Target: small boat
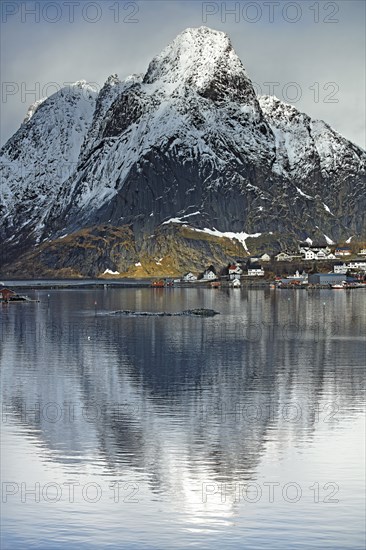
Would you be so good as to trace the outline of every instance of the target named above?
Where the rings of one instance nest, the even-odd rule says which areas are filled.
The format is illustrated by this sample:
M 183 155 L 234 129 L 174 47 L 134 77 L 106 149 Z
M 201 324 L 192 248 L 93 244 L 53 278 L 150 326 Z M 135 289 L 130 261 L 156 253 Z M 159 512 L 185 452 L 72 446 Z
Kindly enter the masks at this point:
M 241 283 L 239 279 L 235 279 L 230 283 L 230 287 L 235 288 L 239 288 L 241 287 Z
M 211 288 L 220 288 L 221 286 L 221 282 L 217 281 L 212 281 L 210 284 Z
M 334 289 L 339 289 L 352 290 L 350 289 L 360 288 L 362 285 L 355 283 L 348 283 L 345 281 L 341 281 L 343 282 L 331 285 L 331 288 Z
M 165 284 L 163 280 L 156 280 L 158 281 L 154 281 L 151 283 L 151 287 L 156 288 L 164 288 Z

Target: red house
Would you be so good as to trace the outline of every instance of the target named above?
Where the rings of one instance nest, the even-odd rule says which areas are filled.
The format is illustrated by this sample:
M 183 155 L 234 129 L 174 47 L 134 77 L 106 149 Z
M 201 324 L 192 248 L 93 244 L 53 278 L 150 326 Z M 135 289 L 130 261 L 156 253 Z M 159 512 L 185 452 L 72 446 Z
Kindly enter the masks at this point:
M 16 296 L 16 293 L 13 291 L 7 288 L 1 288 L 0 291 L 0 300 L 4 302 L 9 302 L 9 301 L 12 296 Z

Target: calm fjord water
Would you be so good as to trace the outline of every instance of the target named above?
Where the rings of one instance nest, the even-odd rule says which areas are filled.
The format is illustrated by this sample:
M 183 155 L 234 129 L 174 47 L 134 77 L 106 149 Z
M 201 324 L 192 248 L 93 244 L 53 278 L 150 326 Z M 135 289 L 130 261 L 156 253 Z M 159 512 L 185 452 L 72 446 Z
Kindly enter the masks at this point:
M 2 446 L 2 549 L 141 549 L 206 548 L 295 549 L 299 548 L 364 549 L 365 339 L 366 291 L 305 291 L 178 289 L 125 289 L 37 291 L 41 303 L 1 306 Z M 214 308 L 221 314 L 213 318 L 179 317 L 121 317 L 104 315 L 109 311 L 123 309 L 143 311 L 176 311 L 200 307 Z

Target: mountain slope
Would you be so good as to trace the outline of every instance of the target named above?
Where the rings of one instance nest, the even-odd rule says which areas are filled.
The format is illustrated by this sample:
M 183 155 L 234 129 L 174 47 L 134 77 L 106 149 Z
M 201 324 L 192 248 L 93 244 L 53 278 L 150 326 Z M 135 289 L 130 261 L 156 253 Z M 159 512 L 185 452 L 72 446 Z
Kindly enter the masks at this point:
M 270 130 L 265 123 L 252 86 L 227 37 L 222 33 L 203 28 L 185 31 L 171 45 L 152 61 L 142 82 L 137 82 L 117 97 L 105 115 L 97 148 L 79 166 L 77 171 L 62 190 L 51 218 L 59 223 L 66 210 L 68 214 L 64 230 L 76 229 L 80 223 L 87 224 L 103 221 L 113 224 L 133 223 L 135 230 L 151 231 L 166 218 L 188 212 L 192 204 L 202 212 L 200 219 L 210 223 L 223 216 L 221 189 L 225 194 L 226 181 L 231 181 L 240 194 L 247 179 L 253 180 L 270 170 L 269 141 Z M 241 212 L 236 214 L 238 229 L 241 225 Z M 251 174 L 254 163 L 258 165 L 257 174 Z M 205 65 L 202 60 L 210 56 L 210 63 Z M 237 206 L 235 197 L 231 208 Z M 80 212 L 75 226 L 76 212 Z M 206 212 L 206 201 L 211 203 Z M 168 195 L 169 201 L 161 200 Z
M 74 123 L 81 118 L 69 115 L 69 102 L 61 92 L 43 101 L 30 119 L 4 147 L 2 153 L 6 165 L 38 158 L 42 165 L 41 173 L 16 178 L 10 169 L 6 168 L 5 192 L 0 197 L 5 216 L 1 230 L 5 249 L 13 251 L 9 258 L 19 257 L 19 250 L 11 244 L 24 235 L 27 248 L 41 241 L 43 259 L 51 242 L 65 235 L 79 234 L 83 229 L 102 226 L 118 232 L 118 227 L 129 227 L 136 252 L 131 264 L 145 250 L 147 242 L 154 242 L 154 246 L 147 246 L 152 261 L 162 255 L 162 240 L 149 238 L 168 229 L 179 237 L 182 228 L 217 230 L 215 234 L 238 234 L 236 255 L 246 253 L 245 241 L 240 235 L 259 233 L 270 249 L 308 237 L 338 241 L 353 235 L 366 236 L 366 205 L 365 152 L 339 135 L 322 121 L 317 121 L 274 98 L 256 96 L 251 82 L 228 37 L 221 32 L 201 27 L 184 31 L 151 62 L 145 75 L 134 75 L 122 82 L 113 74 L 98 95 L 90 89 L 76 141 Z M 95 266 L 88 274 L 96 275 L 118 264 L 115 256 L 108 262 L 108 250 L 103 252 L 94 250 Z M 217 253 L 206 247 L 208 231 L 201 233 L 202 263 L 210 262 Z M 184 240 L 177 268 L 189 265 L 189 246 Z M 54 134 L 48 132 L 47 119 L 57 113 Z M 53 169 L 63 167 L 63 177 L 54 183 Z M 80 102 L 74 99 L 71 103 L 80 115 Z M 72 269 L 78 269 L 78 260 L 72 259 Z M 28 251 L 28 255 L 40 252 L 36 247 Z M 222 263 L 233 256 L 222 254 Z M 183 259 L 186 245 L 187 262 Z
M 31 242 L 38 242 L 50 209 L 61 186 L 75 170 L 83 142 L 91 122 L 97 96 L 97 92 L 84 81 L 80 81 L 59 91 L 49 98 L 37 102 L 29 108 L 27 116 L 20 128 L 1 150 L 0 176 L 1 180 L 0 197 L 0 209 L 1 215 L 0 238 L 10 240 L 12 246 L 25 238 Z
M 276 144 L 276 160 L 272 169 L 285 178 L 298 183 L 297 191 L 300 196 L 307 199 L 311 211 L 311 204 L 318 203 L 318 207 L 334 218 L 338 228 L 329 216 L 324 219 L 323 229 L 329 231 L 335 239 L 343 237 L 341 229 L 351 225 L 350 230 L 357 234 L 364 234 L 366 225 L 365 210 L 365 152 L 338 134 L 328 125 L 320 120 L 315 120 L 273 97 L 263 96 L 258 99 L 263 113 L 275 136 Z

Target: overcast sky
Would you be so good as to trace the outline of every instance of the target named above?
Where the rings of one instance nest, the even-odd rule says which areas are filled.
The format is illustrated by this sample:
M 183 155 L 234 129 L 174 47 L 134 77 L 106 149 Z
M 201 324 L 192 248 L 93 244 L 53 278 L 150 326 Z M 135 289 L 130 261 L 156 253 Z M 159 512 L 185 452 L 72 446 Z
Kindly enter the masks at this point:
M 348 139 L 365 148 L 365 2 L 357 0 L 328 1 L 300 0 L 293 2 L 282 0 L 245 1 L 241 2 L 159 1 L 124 1 L 52 0 L 23 2 L 2 0 L 1 64 L 2 93 L 1 112 L 1 145 L 19 128 L 30 104 L 44 95 L 50 95 L 65 83 L 83 79 L 101 86 L 110 74 L 117 73 L 121 79 L 132 73 L 145 72 L 151 58 L 185 28 L 205 25 L 228 33 L 235 49 L 259 93 L 272 93 L 315 118 L 322 118 Z

